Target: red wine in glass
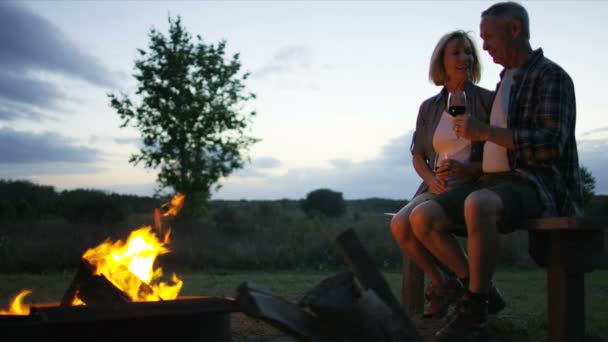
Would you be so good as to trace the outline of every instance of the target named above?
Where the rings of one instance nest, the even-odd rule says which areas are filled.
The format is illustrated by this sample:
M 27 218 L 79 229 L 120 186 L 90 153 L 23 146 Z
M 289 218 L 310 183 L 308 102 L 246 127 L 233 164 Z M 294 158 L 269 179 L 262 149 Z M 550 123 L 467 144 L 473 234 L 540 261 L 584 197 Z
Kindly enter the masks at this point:
M 466 92 L 457 90 L 455 91 L 450 91 L 448 95 L 448 104 L 447 102 L 448 113 L 454 117 L 465 114 L 466 110 Z M 456 139 L 458 140 L 460 139 L 457 135 Z
M 466 110 L 466 106 L 464 105 L 454 105 L 448 107 L 448 113 L 454 117 L 465 114 Z

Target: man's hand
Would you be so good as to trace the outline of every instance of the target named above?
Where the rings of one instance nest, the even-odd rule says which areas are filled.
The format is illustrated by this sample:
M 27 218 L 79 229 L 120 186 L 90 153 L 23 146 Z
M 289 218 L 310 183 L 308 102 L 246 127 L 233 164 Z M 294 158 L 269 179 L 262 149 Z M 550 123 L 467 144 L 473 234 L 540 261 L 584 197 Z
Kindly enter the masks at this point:
M 456 135 L 465 139 L 473 141 L 484 141 L 488 139 L 489 132 L 490 126 L 480 121 L 474 117 L 469 115 L 461 115 L 454 118 L 452 127 Z

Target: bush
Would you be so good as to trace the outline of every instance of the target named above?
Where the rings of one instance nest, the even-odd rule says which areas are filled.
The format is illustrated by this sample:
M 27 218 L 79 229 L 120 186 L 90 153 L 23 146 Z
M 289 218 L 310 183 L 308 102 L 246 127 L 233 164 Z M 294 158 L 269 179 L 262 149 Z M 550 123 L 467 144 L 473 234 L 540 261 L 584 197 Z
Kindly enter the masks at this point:
M 308 193 L 306 198 L 302 203 L 302 209 L 309 215 L 313 215 L 316 213 L 320 213 L 328 217 L 341 217 L 346 211 L 346 205 L 341 192 L 337 192 L 327 189 L 318 189 L 309 193 Z

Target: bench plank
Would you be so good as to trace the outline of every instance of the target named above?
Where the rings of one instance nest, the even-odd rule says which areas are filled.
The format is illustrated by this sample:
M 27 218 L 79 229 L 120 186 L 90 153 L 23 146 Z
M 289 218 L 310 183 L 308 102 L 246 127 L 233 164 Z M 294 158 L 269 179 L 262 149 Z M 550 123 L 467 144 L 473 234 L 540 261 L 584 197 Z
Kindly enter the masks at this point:
M 608 229 L 608 216 L 594 216 L 590 217 L 551 217 L 527 220 L 520 229 L 524 230 L 595 230 Z

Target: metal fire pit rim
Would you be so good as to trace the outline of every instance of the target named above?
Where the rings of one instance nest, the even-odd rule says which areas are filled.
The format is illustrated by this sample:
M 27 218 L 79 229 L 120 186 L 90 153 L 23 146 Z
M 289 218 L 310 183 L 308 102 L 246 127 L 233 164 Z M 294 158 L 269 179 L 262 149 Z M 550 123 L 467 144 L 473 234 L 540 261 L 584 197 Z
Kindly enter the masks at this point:
M 166 301 L 152 302 L 134 302 L 99 304 L 80 306 L 51 306 L 44 304 L 39 306 L 31 305 L 30 315 L 10 315 L 0 316 L 0 326 L 31 322 L 54 323 L 100 321 L 111 321 L 133 319 L 200 314 L 228 314 L 241 311 L 239 306 L 232 298 L 224 297 L 189 297 Z

